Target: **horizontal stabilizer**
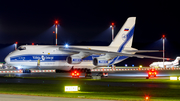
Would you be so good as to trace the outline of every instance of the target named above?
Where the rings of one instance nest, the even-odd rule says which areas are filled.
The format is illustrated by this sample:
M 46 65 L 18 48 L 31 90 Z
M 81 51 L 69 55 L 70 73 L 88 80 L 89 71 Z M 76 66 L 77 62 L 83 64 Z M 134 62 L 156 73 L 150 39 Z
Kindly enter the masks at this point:
M 124 50 L 122 51 L 129 52 L 134 52 L 138 53 L 151 52 L 164 52 L 161 50 Z

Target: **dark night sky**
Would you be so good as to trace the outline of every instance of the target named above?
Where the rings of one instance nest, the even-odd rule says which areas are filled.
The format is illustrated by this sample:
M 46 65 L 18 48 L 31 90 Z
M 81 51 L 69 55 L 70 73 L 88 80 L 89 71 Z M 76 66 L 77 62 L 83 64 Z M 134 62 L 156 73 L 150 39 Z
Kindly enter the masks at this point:
M 111 42 L 111 32 L 108 28 L 112 21 L 116 24 L 115 33 L 117 33 L 127 18 L 132 16 L 136 16 L 136 23 L 134 35 L 134 40 L 133 46 L 136 48 L 143 48 L 138 45 L 148 45 L 160 39 L 163 33 L 165 34 L 169 43 L 171 43 L 171 47 L 175 47 L 176 52 L 171 51 L 169 57 L 174 58 L 179 54 L 177 51 L 180 50 L 178 44 L 180 43 L 179 36 L 180 19 L 179 12 L 179 2 L 174 2 L 167 0 L 155 0 L 157 1 L 149 0 L 144 0 L 140 1 L 134 0 L 96 0 L 62 0 L 52 1 L 54 0 L 46 1 L 28 1 L 30 0 L 18 1 L 11 0 L 9 1 L 0 1 L 0 44 L 11 44 L 17 41 L 22 44 L 31 43 L 54 44 L 54 40 L 55 36 L 52 32 L 54 29 L 53 25 L 55 20 L 59 20 L 60 24 L 58 32 L 58 43 L 61 44 L 68 42 L 71 44 L 84 41 L 101 41 L 109 43 Z

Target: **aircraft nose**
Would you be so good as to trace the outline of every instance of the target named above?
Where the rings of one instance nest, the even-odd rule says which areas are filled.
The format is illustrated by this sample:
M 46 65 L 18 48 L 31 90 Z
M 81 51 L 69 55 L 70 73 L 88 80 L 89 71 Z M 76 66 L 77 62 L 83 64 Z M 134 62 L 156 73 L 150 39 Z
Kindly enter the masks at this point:
M 10 61 L 10 60 L 9 56 L 6 56 L 5 61 L 7 63 L 11 62 Z

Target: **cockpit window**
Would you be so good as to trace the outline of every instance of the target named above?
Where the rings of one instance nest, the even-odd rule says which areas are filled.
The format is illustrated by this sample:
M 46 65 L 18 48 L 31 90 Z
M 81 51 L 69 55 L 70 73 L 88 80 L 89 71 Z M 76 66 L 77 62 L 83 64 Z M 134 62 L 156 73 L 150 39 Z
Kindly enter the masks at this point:
M 18 47 L 18 50 L 26 50 L 26 47 Z

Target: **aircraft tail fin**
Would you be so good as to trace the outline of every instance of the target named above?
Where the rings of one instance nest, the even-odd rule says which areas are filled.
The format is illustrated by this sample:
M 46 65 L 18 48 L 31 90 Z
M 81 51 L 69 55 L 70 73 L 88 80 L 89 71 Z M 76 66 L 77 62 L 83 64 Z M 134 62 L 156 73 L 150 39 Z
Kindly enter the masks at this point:
M 173 62 L 173 65 L 179 65 L 180 56 L 179 58 L 179 56 L 177 57 L 176 58 Z
M 117 47 L 117 52 L 121 52 L 124 48 L 131 48 L 133 39 L 134 29 L 135 25 L 136 17 L 129 17 L 124 24 L 114 39 L 109 46 L 112 47 Z

